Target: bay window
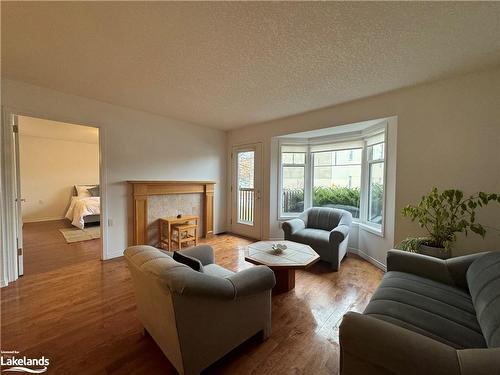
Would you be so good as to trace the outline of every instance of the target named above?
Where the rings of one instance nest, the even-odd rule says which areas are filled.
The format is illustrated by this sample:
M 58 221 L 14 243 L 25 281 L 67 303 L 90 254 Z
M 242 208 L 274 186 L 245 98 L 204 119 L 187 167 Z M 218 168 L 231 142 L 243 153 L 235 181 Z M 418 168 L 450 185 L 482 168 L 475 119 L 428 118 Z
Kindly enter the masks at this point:
M 359 137 L 340 142 L 332 142 L 330 137 L 326 143 L 316 137 L 314 141 L 304 140 L 302 144 L 287 145 L 283 140 L 280 146 L 280 218 L 284 219 L 298 215 L 309 207 L 327 207 L 340 208 L 351 212 L 355 221 L 368 226 L 378 232 L 382 231 L 384 212 L 385 193 L 384 189 L 385 175 L 385 126 L 360 135 Z

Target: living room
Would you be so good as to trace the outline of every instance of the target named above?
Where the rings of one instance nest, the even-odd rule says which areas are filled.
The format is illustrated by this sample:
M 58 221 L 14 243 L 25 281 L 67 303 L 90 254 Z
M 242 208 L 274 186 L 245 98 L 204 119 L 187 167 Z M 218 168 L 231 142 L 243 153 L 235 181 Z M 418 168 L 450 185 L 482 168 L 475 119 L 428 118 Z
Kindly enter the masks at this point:
M 490 373 L 498 352 L 498 320 L 483 322 L 488 312 L 475 316 L 477 306 L 459 305 L 470 313 L 459 323 L 485 338 L 455 341 L 443 332 L 421 333 L 431 327 L 413 329 L 380 319 L 372 325 L 354 321 L 367 332 L 350 331 L 351 312 L 373 314 L 372 296 L 382 292 L 391 272 L 411 273 L 456 287 L 470 299 L 476 288 L 456 279 L 455 263 L 500 250 L 500 121 L 500 7 L 498 3 L 216 2 L 6 2 L 2 2 L 2 196 L 1 205 L 2 269 L 2 352 L 17 351 L 16 357 L 49 358 L 48 373 L 226 373 L 340 373 L 344 374 L 421 373 Z M 53 255 L 79 249 L 67 247 L 59 233 L 48 236 L 46 243 L 20 243 L 18 209 L 24 204 L 16 186 L 16 143 L 11 131 L 20 115 L 99 128 L 101 237 L 96 243 L 102 257 L 70 265 Z M 203 246 L 192 253 L 208 275 L 213 271 L 244 295 L 226 302 L 227 310 L 203 300 L 225 296 L 227 284 L 201 280 L 198 271 L 185 291 L 210 286 L 208 294 L 186 302 L 175 288 L 169 291 L 176 314 L 158 323 L 151 317 L 160 314 L 143 294 L 142 272 L 159 273 L 172 256 L 189 255 L 191 245 Z M 424 257 L 420 239 L 428 236 L 429 215 L 438 200 L 449 202 L 470 221 L 454 223 L 453 232 L 438 246 L 448 253 Z M 42 244 L 59 268 L 22 277 L 18 254 L 29 254 Z M 138 269 L 123 251 L 135 245 L 143 246 L 140 257 L 161 257 L 156 269 Z M 184 248 L 180 230 L 172 235 L 170 226 L 176 219 L 188 226 Z M 343 214 L 316 220 L 307 216 L 317 208 Z M 206 320 L 197 315 L 211 317 L 203 341 L 194 328 Z M 395 360 L 379 368 L 377 360 L 392 352 Z M 163 289 L 154 291 L 155 298 L 168 300 Z M 473 207 L 457 205 L 473 195 Z M 312 230 L 317 237 L 309 238 L 300 230 Z M 499 303 L 493 298 L 485 302 L 490 309 Z M 378 342 L 372 338 L 382 333 L 390 335 Z M 394 308 L 393 314 L 405 314 L 405 308 Z M 324 241 L 320 229 L 333 235 Z M 453 360 L 462 362 L 462 370 L 456 370 Z M 447 353 L 436 359 L 430 351 Z M 12 354 L 2 354 L 2 365 Z M 295 251 L 293 262 L 285 255 Z M 199 308 L 185 310 L 190 303 Z

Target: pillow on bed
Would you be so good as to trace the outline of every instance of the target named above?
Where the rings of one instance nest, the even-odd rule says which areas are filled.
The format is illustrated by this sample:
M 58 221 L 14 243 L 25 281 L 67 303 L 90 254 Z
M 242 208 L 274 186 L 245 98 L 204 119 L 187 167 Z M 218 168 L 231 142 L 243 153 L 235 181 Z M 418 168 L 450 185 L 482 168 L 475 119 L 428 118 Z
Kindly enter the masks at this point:
M 87 190 L 93 198 L 94 197 L 99 197 L 100 195 L 100 188 L 98 184 L 97 186 L 89 188 Z
M 97 185 L 75 185 L 76 195 L 79 197 L 91 197 L 91 193 L 87 190 L 92 187 L 94 187 Z

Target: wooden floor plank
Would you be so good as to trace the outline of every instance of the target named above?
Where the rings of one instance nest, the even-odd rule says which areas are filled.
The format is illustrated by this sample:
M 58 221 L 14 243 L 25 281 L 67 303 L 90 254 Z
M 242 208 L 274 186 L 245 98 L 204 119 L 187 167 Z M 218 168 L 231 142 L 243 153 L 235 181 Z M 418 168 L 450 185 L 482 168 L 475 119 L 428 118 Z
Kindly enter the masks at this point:
M 1 350 L 18 350 L 21 355 L 51 358 L 48 374 L 128 374 L 176 374 L 175 370 L 151 338 L 141 335 L 130 277 L 123 258 L 101 262 L 99 239 L 68 245 L 58 230 L 69 225 L 63 221 L 26 224 L 24 230 L 25 276 L 1 290 Z M 273 297 L 272 306 L 273 333 L 265 343 L 256 338 L 251 338 L 205 371 L 209 374 L 333 374 L 338 373 L 338 328 L 344 313 L 349 310 L 362 311 L 381 279 L 383 272 L 358 257 L 350 255 L 342 264 L 339 272 L 332 272 L 327 264 L 320 262 L 305 271 L 297 270 L 295 290 Z M 251 240 L 231 235 L 219 235 L 203 242 L 214 246 L 217 263 L 235 272 L 253 266 L 244 261 L 244 250 Z

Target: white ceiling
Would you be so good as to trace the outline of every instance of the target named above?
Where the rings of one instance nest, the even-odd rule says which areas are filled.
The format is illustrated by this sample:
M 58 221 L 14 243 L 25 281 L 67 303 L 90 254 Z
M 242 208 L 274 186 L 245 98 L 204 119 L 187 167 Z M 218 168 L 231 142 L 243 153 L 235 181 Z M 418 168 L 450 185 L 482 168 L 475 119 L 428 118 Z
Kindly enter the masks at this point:
M 99 137 L 97 128 L 71 124 L 48 120 L 24 116 L 18 116 L 19 134 L 22 136 L 28 136 L 53 139 L 70 141 L 83 143 L 98 144 L 98 139 Z
M 465 2 L 128 2 L 2 2 L 2 76 L 82 96 L 222 129 L 229 129 L 291 115 L 424 82 L 500 64 L 500 2 L 481 3 Z

